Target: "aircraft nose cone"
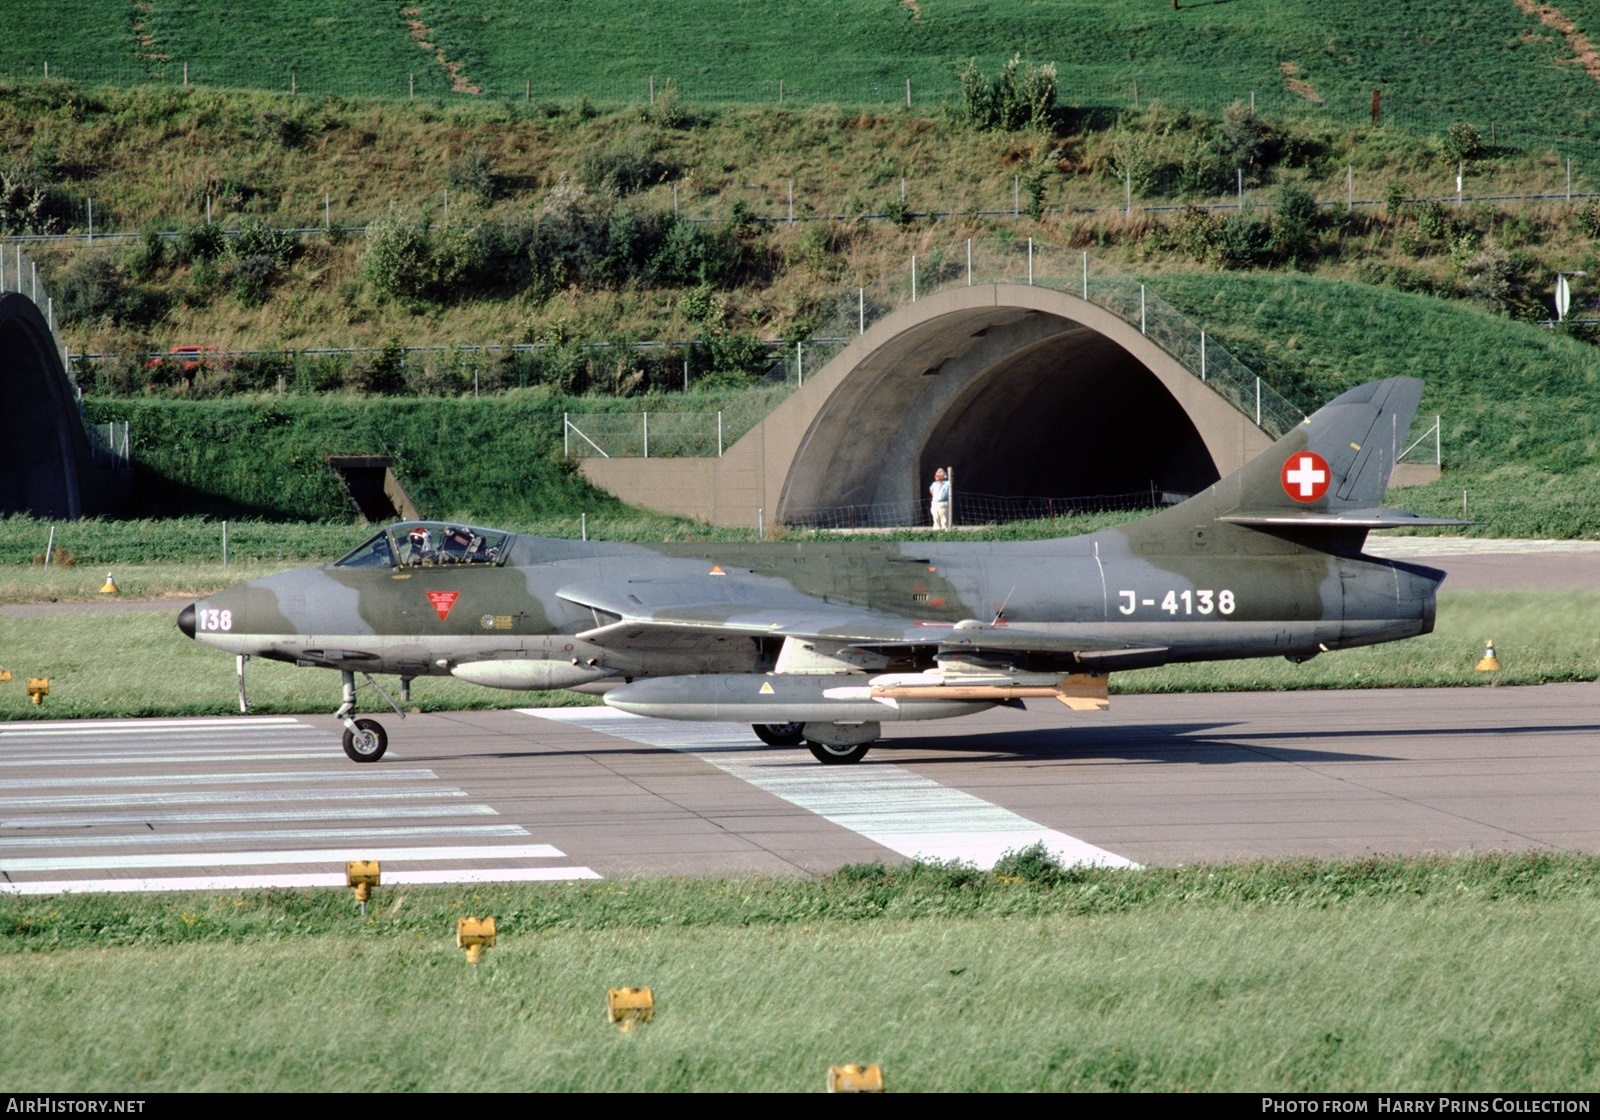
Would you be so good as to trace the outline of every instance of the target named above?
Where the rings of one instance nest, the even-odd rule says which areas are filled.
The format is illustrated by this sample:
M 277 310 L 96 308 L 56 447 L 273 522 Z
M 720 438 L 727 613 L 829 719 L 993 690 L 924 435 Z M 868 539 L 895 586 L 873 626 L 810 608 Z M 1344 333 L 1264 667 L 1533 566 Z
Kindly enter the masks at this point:
M 195 604 L 190 604 L 181 611 L 178 617 L 178 627 L 183 634 L 192 639 L 195 635 Z

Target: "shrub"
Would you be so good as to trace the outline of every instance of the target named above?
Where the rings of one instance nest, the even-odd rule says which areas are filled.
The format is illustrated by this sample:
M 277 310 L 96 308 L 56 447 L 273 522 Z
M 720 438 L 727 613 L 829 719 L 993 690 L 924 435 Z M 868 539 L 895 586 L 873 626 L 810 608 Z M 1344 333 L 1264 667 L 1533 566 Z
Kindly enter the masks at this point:
M 446 177 L 447 185 L 453 190 L 475 194 L 485 203 L 491 202 L 501 193 L 502 181 L 488 152 L 480 147 L 468 152 L 449 166 Z
M 1205 263 L 1220 257 L 1222 244 L 1222 220 L 1213 212 L 1202 207 L 1188 206 L 1181 212 L 1173 227 L 1174 243 L 1179 250 L 1197 262 Z
M 619 197 L 624 197 L 659 183 L 669 182 L 679 174 L 677 164 L 659 159 L 636 148 L 629 148 L 600 153 L 593 153 L 584 159 L 581 169 L 582 179 L 596 190 Z
M 1274 250 L 1284 259 L 1297 259 L 1312 248 L 1319 213 L 1315 200 L 1307 190 L 1300 186 L 1291 184 L 1283 187 L 1279 192 L 1272 220 Z
M 253 308 L 262 305 L 270 295 L 278 273 L 277 267 L 272 258 L 264 255 L 254 255 L 236 259 L 228 279 L 228 289 L 242 305 Z
M 1229 267 L 1248 267 L 1265 263 L 1273 248 L 1272 230 L 1268 224 L 1243 212 L 1232 214 L 1223 222 L 1220 229 L 1218 251 L 1222 263 Z
M 54 189 L 36 180 L 30 172 L 12 170 L 0 173 L 0 233 L 15 234 L 45 234 L 61 232 L 72 208 L 68 200 Z
M 103 320 L 122 326 L 140 325 L 151 319 L 158 309 L 157 304 L 135 285 L 130 284 L 114 260 L 103 252 L 78 256 L 60 273 L 54 285 L 56 306 L 65 321 L 82 323 Z
M 1600 239 L 1600 200 L 1593 200 L 1576 212 L 1576 223 L 1580 232 L 1592 239 Z
M 1449 211 L 1444 203 L 1437 199 L 1430 199 L 1423 204 L 1418 213 L 1418 228 L 1429 238 L 1441 240 L 1450 236 L 1453 226 Z
M 164 240 L 159 231 L 154 228 L 147 228 L 142 233 L 129 252 L 126 265 L 129 275 L 138 280 L 149 280 L 158 272 L 164 262 L 166 249 Z
M 267 258 L 276 268 L 288 265 L 298 246 L 293 234 L 287 230 L 270 227 L 257 217 L 251 217 L 242 224 L 231 246 L 231 253 L 236 259 Z
M 177 256 L 180 262 L 213 261 L 221 256 L 225 247 L 225 238 L 221 225 L 211 221 L 203 221 L 192 224 L 180 232 L 176 246 Z
M 1015 131 L 1031 126 L 1046 127 L 1050 122 L 1057 96 L 1057 72 L 1054 64 L 1039 66 L 1023 62 L 1017 53 L 1005 64 L 999 77 L 992 81 L 977 69 L 974 58 L 957 75 L 962 93 L 963 113 L 969 121 L 981 128 Z
M 1457 122 L 1450 126 L 1441 144 L 1443 155 L 1450 161 L 1470 161 L 1482 157 L 1485 151 L 1481 134 L 1475 126 L 1466 122 Z
M 398 299 L 416 299 L 424 294 L 429 276 L 430 248 L 428 235 L 425 230 L 407 221 L 398 210 L 392 210 L 369 225 L 366 235 L 367 247 L 362 260 L 363 275 L 382 296 Z
M 1260 185 L 1271 158 L 1271 128 L 1244 102 L 1236 101 L 1224 110 L 1223 121 L 1216 140 L 1217 150 L 1227 168 L 1242 169 L 1246 185 Z

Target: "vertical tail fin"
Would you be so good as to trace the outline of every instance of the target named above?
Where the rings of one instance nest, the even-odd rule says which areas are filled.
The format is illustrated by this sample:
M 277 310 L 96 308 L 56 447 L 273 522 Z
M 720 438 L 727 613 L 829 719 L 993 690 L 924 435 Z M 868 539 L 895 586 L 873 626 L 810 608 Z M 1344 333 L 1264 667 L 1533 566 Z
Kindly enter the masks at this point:
M 1299 520 L 1309 513 L 1328 515 L 1376 510 L 1380 506 L 1399 452 L 1399 444 L 1409 430 L 1424 389 L 1423 381 L 1412 378 L 1395 378 L 1359 386 L 1334 399 L 1241 469 L 1236 514 L 1266 515 L 1284 511 Z
M 1358 531 L 1340 547 L 1359 547 L 1367 529 L 1400 526 L 1470 524 L 1459 520 L 1424 518 L 1380 507 L 1393 470 L 1421 398 L 1425 383 L 1415 378 L 1395 378 L 1369 383 L 1341 394 L 1237 471 L 1169 513 L 1186 518 L 1203 517 L 1226 523 L 1282 531 L 1296 529 Z

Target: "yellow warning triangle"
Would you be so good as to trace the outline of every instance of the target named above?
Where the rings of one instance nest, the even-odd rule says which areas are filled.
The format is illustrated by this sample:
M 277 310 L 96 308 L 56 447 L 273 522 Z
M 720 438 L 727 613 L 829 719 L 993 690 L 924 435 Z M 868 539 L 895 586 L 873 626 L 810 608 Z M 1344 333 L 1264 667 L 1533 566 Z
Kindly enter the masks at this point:
M 721 565 L 714 564 L 709 574 L 714 575 L 724 575 L 725 571 L 719 566 Z
M 759 690 L 760 694 L 773 694 L 774 690 L 769 682 L 764 682 Z

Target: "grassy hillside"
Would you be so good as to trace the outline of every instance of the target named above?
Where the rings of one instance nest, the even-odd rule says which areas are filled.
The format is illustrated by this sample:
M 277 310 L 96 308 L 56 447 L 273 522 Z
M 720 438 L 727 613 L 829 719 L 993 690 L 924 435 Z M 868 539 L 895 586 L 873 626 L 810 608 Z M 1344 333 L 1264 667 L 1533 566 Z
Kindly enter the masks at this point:
M 1459 515 L 1466 490 L 1469 515 L 1483 523 L 1469 532 L 1483 535 L 1579 537 L 1600 535 L 1600 509 L 1589 497 L 1600 485 L 1600 442 L 1591 419 L 1600 408 L 1600 351 L 1586 342 L 1450 300 L 1296 273 L 1184 271 L 1148 276 L 1154 289 L 1242 358 L 1307 414 L 1354 384 L 1386 376 L 1418 376 L 1428 383 L 1415 436 L 1441 415 L 1445 476 L 1439 483 L 1404 492 L 1403 504 L 1419 513 Z M 729 440 L 767 406 L 768 390 L 581 401 L 537 388 L 480 399 L 454 397 L 396 400 L 351 394 L 246 396 L 218 401 L 107 398 L 90 400 L 93 420 L 130 420 L 141 477 L 141 516 L 188 515 L 314 519 L 344 516 L 345 500 L 324 459 L 331 454 L 390 454 L 414 498 L 430 513 L 516 526 L 539 524 L 553 513 L 618 516 L 620 509 L 567 473 L 561 462 L 561 414 L 569 409 L 617 408 L 727 410 Z M 1410 457 L 1417 462 L 1431 457 L 1431 440 Z
M 916 103 L 957 97 L 956 70 L 970 58 L 994 68 L 1014 53 L 1056 65 L 1067 102 L 1111 107 L 1160 99 L 1214 111 L 1253 92 L 1263 111 L 1312 113 L 1346 121 L 1366 117 L 1372 88 L 1383 88 L 1387 119 L 1425 130 L 1441 130 L 1456 119 L 1528 135 L 1596 138 L 1600 92 L 1559 32 L 1513 3 L 1462 5 L 1430 0 L 1374 6 L 1351 0 L 1305 4 L 1277 0 L 1168 4 L 1143 0 L 918 0 L 817 0 L 780 12 L 751 0 L 638 4 L 615 0 L 490 0 L 468 6 L 432 2 L 375 4 L 352 0 L 262 0 L 246 20 L 224 3 L 129 4 L 122 0 L 11 0 L 0 45 L 0 74 L 37 75 L 50 60 L 53 74 L 94 81 L 180 83 L 187 62 L 191 82 L 285 91 L 292 80 L 307 94 L 440 95 L 454 88 L 467 97 L 641 101 L 672 78 L 680 95 L 699 102 L 776 102 L 780 80 L 787 103 L 903 105 L 908 77 Z M 1584 34 L 1600 32 L 1600 3 L 1568 0 L 1557 6 Z

